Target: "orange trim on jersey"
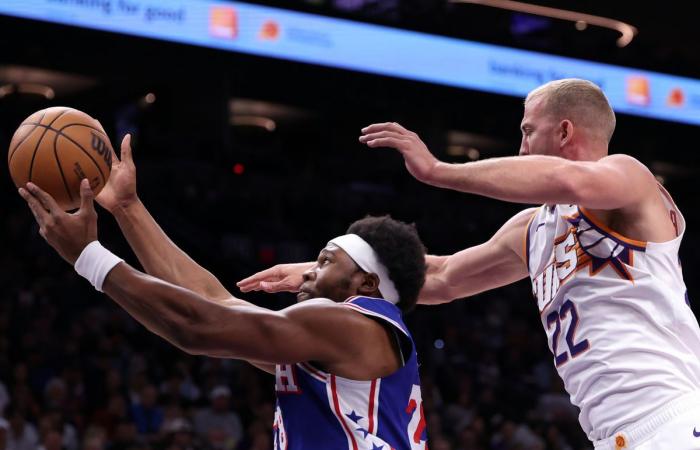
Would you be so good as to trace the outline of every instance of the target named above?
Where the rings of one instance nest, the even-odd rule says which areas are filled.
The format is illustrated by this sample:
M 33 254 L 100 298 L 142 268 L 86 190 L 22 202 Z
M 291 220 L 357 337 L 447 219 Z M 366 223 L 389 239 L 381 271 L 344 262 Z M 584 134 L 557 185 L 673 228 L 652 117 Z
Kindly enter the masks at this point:
M 530 229 L 531 225 L 541 208 L 538 208 L 532 215 L 528 222 L 526 228 L 525 226 L 525 231 L 523 239 L 523 245 L 524 253 L 523 253 L 528 274 L 530 274 L 529 259 L 529 245 Z
M 647 241 L 641 241 L 628 238 L 616 232 L 604 224 L 593 214 L 588 210 L 582 207 L 579 207 L 580 212 L 584 215 L 585 218 L 591 221 L 594 225 L 610 235 L 615 238 L 628 244 L 644 248 L 647 246 Z

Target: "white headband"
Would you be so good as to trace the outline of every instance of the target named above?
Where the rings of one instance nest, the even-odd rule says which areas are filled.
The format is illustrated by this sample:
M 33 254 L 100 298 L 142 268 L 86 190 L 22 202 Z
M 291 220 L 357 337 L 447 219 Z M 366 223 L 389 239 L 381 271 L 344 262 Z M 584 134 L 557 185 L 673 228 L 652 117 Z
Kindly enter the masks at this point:
M 328 244 L 333 244 L 344 250 L 364 272 L 375 273 L 379 278 L 379 284 L 378 288 L 384 299 L 393 304 L 397 304 L 400 300 L 399 295 L 394 284 L 389 277 L 388 271 L 385 265 L 381 263 L 375 251 L 366 241 L 356 234 L 348 234 L 331 239 Z

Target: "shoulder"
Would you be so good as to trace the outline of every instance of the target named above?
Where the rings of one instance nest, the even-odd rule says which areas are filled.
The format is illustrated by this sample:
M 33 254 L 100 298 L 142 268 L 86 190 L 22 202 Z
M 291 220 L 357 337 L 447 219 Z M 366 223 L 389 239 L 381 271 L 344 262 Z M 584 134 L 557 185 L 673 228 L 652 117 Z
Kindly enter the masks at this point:
M 629 170 L 629 169 L 642 171 L 649 172 L 649 169 L 642 163 L 637 159 L 632 156 L 625 154 L 613 154 L 604 157 L 599 160 L 598 159 L 598 163 L 611 166 L 622 168 Z
M 342 334 L 347 327 L 360 328 L 366 332 L 377 327 L 377 323 L 356 310 L 356 309 L 349 307 L 347 303 L 338 303 L 326 298 L 314 298 L 289 307 L 281 311 L 286 317 L 302 325 L 315 329 L 324 329 L 329 330 L 335 333 L 339 331 Z

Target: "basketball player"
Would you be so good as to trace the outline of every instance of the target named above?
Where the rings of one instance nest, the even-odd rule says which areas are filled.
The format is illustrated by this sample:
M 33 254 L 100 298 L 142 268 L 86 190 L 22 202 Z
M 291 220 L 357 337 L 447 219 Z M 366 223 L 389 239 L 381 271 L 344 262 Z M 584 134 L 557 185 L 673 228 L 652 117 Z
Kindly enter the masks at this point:
M 49 195 L 30 182 L 20 193 L 30 207 L 40 227 L 40 234 L 98 290 L 107 294 L 147 328 L 187 353 L 246 360 L 276 376 L 277 405 L 274 426 L 275 449 L 413 450 L 426 448 L 425 420 L 423 416 L 417 358 L 410 334 L 400 314 L 414 305 L 425 278 L 424 248 L 414 227 L 386 217 L 370 217 L 352 223 L 346 235 L 332 239 L 320 253 L 317 262 L 304 272 L 297 304 L 276 313 L 233 297 L 210 273 L 198 265 L 168 239 L 135 195 L 135 173 L 128 149 L 124 162 L 117 162 L 100 202 L 113 212 L 145 268 L 163 279 L 139 272 L 102 247 L 97 240 L 97 217 L 89 184 L 84 179 L 81 188 L 81 207 L 76 214 L 66 214 Z
M 538 203 L 544 206 L 524 210 L 509 220 L 489 241 L 448 256 L 428 256 L 428 276 L 419 302 L 435 304 L 466 297 L 529 277 L 556 367 L 575 406 L 580 407 L 580 423 L 597 449 L 673 450 L 700 450 L 700 327 L 690 308 L 677 254 L 686 224 L 670 196 L 643 164 L 628 155 L 608 155 L 608 144 L 615 128 L 616 118 L 601 89 L 586 80 L 568 79 L 548 83 L 532 91 L 525 100 L 520 156 L 449 165 L 436 160 L 416 134 L 395 123 L 374 124 L 363 129 L 360 141 L 370 147 L 391 147 L 402 153 L 409 173 L 426 184 L 518 203 Z M 243 291 L 262 289 L 271 292 L 298 288 L 300 266 L 276 266 L 238 283 Z

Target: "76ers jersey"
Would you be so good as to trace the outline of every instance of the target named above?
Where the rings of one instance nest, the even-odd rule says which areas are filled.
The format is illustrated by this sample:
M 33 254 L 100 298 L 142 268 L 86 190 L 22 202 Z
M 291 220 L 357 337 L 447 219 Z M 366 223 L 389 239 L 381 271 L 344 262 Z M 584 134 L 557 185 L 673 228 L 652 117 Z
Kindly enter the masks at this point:
M 359 313 L 382 322 L 393 331 L 400 343 L 405 360 L 403 366 L 391 375 L 368 381 L 359 381 L 347 379 L 322 371 L 308 362 L 276 366 L 276 381 L 277 403 L 274 426 L 274 450 L 426 450 L 426 427 L 422 405 L 417 358 L 412 339 L 402 319 L 400 310 L 394 305 L 385 300 L 365 297 L 353 297 L 342 304 Z M 352 330 L 347 330 L 348 339 L 352 339 Z
M 660 243 L 631 240 L 609 229 L 586 209 L 572 205 L 545 205 L 536 212 L 528 227 L 526 239 L 526 253 L 533 290 L 557 369 L 574 404 L 580 408 L 580 423 L 591 440 L 603 439 L 649 415 L 671 401 L 689 393 L 700 391 L 700 327 L 689 306 L 678 253 L 685 226 L 684 219 L 666 191 L 660 187 L 671 222 L 676 227 L 676 238 Z

